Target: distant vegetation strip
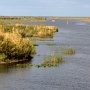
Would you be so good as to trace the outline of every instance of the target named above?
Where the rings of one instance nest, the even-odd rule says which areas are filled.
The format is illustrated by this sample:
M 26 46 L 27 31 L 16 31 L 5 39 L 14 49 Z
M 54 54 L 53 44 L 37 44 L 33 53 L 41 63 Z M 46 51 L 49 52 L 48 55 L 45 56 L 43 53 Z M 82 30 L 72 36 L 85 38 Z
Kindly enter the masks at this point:
M 0 20 L 4 22 L 6 24 L 13 25 L 17 23 L 30 22 L 35 21 L 39 21 L 37 22 L 41 21 L 45 21 L 46 19 L 46 17 L 36 16 L 0 16 Z
M 49 20 L 58 20 L 56 19 L 65 20 L 77 20 L 85 22 L 90 22 L 90 17 L 65 17 L 61 16 L 63 17 L 59 16 L 53 16 L 46 19 Z

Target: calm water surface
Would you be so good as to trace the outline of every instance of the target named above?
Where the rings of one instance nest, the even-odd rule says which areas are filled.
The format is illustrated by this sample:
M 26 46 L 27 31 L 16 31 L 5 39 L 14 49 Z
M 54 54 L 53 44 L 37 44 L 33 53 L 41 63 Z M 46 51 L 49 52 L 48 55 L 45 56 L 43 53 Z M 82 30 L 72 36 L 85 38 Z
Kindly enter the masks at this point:
M 43 41 L 36 41 L 36 44 L 37 42 L 39 46 L 37 46 L 37 53 L 32 60 L 32 62 L 30 63 L 36 64 L 40 63 L 44 60 L 43 59 L 45 56 L 53 54 L 55 50 L 60 50 L 64 48 L 73 48 L 76 50 L 76 54 L 71 56 L 65 55 L 64 54 L 65 61 L 66 62 L 61 64 L 57 67 L 48 68 L 44 68 L 30 67 L 17 68 L 13 66 L 6 68 L 3 66 L 0 66 L 1 68 L 3 67 L 3 69 L 0 69 L 0 90 L 90 90 L 90 23 L 86 23 L 78 21 L 74 21 L 72 20 L 68 21 L 68 25 L 66 20 L 57 20 L 54 22 L 51 21 L 43 22 L 45 24 L 58 26 L 59 30 L 59 32 L 55 33 L 54 37 L 52 38 L 46 39 Z M 39 22 L 33 22 L 31 23 L 26 23 L 29 24 L 36 24 Z M 50 45 L 47 44 L 56 44 L 51 46 Z M 41 23 L 40 21 L 39 23 Z

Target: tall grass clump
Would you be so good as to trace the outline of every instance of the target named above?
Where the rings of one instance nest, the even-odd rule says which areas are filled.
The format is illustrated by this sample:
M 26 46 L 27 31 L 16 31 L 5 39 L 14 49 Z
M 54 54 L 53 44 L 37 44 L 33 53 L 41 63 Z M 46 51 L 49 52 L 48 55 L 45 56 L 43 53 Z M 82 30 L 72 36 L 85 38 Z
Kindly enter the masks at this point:
M 62 60 L 64 60 L 62 56 L 58 56 L 54 55 L 53 56 L 49 56 L 44 58 L 44 60 L 43 64 L 58 64 L 62 62 L 64 61 Z
M 43 63 L 36 65 L 38 67 L 52 67 L 60 65 L 59 64 L 64 62 L 64 58 L 62 56 L 58 56 L 54 55 L 53 56 L 49 56 L 45 57 Z
M 42 25 L 28 25 L 20 24 L 16 24 L 14 28 L 16 30 L 17 29 L 20 33 L 22 36 L 27 37 L 41 37 L 42 38 L 51 37 L 54 35 L 52 34 L 58 31 L 58 28 L 54 26 Z
M 63 49 L 62 52 L 63 54 L 70 55 L 74 55 L 76 51 L 74 50 L 76 49 L 70 48 L 68 49 Z

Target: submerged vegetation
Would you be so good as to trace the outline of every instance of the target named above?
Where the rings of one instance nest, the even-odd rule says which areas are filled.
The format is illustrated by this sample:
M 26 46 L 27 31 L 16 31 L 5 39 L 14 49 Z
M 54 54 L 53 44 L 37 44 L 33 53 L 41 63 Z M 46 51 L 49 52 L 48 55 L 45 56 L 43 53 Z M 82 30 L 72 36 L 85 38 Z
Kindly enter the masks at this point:
M 25 63 L 21 64 L 16 64 L 16 67 L 20 68 L 31 67 L 34 65 L 32 64 L 28 63 Z
M 15 66 L 21 68 L 26 67 L 32 67 L 33 66 L 38 68 L 42 67 L 46 68 L 44 67 L 56 67 L 60 64 L 64 62 L 64 58 L 62 56 L 58 56 L 54 55 L 53 56 L 49 56 L 45 57 L 42 63 L 40 64 L 30 64 L 26 63 L 22 64 L 18 64 Z

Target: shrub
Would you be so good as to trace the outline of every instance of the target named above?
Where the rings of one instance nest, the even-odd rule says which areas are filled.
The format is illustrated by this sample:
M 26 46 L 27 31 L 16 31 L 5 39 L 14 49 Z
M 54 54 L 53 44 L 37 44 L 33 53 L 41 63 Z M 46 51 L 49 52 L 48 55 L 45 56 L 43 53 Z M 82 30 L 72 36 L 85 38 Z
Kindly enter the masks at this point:
M 4 53 L 1 53 L 0 56 L 0 61 L 4 61 L 7 57 Z
M 7 57 L 7 58 L 12 59 L 10 58 L 19 59 L 25 59 L 31 57 L 31 55 L 35 53 L 35 46 L 34 48 L 33 43 L 25 38 L 21 38 L 23 37 L 17 32 L 7 33 L 1 32 L 0 35 L 1 39 L 0 40 L 1 45 L 0 43 L 0 53 L 4 53 Z

